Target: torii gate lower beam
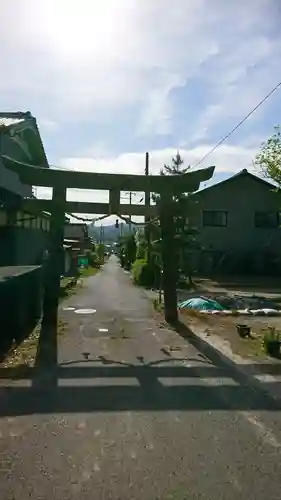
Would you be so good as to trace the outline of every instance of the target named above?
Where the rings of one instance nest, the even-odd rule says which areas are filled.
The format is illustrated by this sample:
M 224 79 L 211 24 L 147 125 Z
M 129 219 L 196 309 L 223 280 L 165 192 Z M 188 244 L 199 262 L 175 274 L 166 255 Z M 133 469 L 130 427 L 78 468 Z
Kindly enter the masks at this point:
M 70 213 L 95 214 L 102 214 L 115 215 L 118 211 L 123 215 L 127 216 L 131 215 L 138 216 L 146 216 L 155 217 L 158 213 L 156 205 L 151 205 L 148 207 L 144 205 L 128 204 L 118 204 L 115 210 L 109 203 L 79 202 L 80 201 L 66 201 L 64 206 L 65 212 Z M 29 212 L 36 213 L 44 211 L 52 213 L 53 199 L 29 199 L 24 199 L 21 205 L 21 209 Z

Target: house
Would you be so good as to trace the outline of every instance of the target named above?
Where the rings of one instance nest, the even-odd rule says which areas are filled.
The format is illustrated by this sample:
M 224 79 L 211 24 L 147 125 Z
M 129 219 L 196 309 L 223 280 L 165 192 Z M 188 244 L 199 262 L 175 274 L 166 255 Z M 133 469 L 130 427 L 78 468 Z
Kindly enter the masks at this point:
M 194 204 L 189 218 L 191 224 L 198 228 L 199 232 L 197 239 L 202 249 L 194 257 L 194 266 L 200 273 L 235 274 L 251 273 L 256 274 L 275 274 L 281 272 L 281 257 L 280 196 L 276 191 L 276 187 L 244 169 L 226 180 L 197 192 L 193 196 Z
M 64 243 L 71 243 L 74 250 L 80 251 L 78 252 L 83 253 L 87 250 L 90 250 L 92 247 L 92 241 L 88 233 L 88 228 L 87 224 L 83 223 L 66 223 L 64 231 Z
M 35 118 L 29 113 L 15 112 L 17 113 L 0 113 L 0 266 L 23 265 L 34 265 L 41 264 L 43 252 L 46 247 L 50 222 L 50 214 L 43 212 L 39 214 L 28 213 L 21 209 L 21 199 L 33 196 L 32 186 L 23 184 L 16 173 L 5 168 L 1 159 L 2 155 L 10 156 L 18 161 L 36 166 L 49 167 L 43 145 Z
M 84 223 L 72 223 L 68 222 L 65 224 L 64 235 L 65 261 L 65 273 L 68 274 L 73 269 L 73 265 L 77 264 L 79 257 L 88 256 L 91 254 L 93 246 L 92 240 L 88 232 L 88 225 Z
M 0 155 L 6 155 L 24 163 L 27 163 L 35 166 L 48 167 L 48 163 L 38 128 L 36 120 L 29 112 L 19 112 L 11 113 L 5 112 L 0 114 Z M 19 196 L 22 197 L 32 197 L 32 187 L 28 185 L 23 185 L 20 180 L 17 174 L 7 169 L 1 163 L 1 177 L 0 181 L 1 195 L 1 201 L 15 199 Z

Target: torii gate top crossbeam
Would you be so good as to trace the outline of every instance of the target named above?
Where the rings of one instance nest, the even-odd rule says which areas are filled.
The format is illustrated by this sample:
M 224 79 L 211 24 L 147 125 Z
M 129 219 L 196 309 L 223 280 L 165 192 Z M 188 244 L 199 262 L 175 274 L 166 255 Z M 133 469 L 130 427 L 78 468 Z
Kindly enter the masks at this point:
M 209 180 L 213 175 L 215 167 L 213 166 L 207 168 L 189 172 L 183 175 L 171 176 L 149 175 L 151 176 L 141 175 L 95 173 L 72 171 L 65 171 L 32 166 L 18 162 L 3 154 L 2 159 L 6 167 L 16 172 L 23 183 L 36 186 L 73 188 L 82 189 L 108 190 L 129 191 L 148 191 L 158 193 L 162 193 L 168 191 L 173 193 L 180 192 L 193 192 L 198 190 L 201 182 Z

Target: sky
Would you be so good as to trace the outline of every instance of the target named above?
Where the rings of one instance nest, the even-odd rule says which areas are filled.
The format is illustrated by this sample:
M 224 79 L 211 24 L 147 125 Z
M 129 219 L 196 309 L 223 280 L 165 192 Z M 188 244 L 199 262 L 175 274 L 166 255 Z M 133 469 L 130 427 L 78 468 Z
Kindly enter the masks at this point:
M 0 111 L 30 111 L 36 118 L 50 165 L 62 168 L 92 172 L 128 173 L 143 174 L 146 150 L 150 153 L 150 172 L 157 174 L 179 149 L 186 165 L 194 165 L 257 104 L 280 81 L 281 53 L 281 0 L 112 0 L 15 0 L 11 2 L 0 0 L 1 11 L 0 48 L 1 71 L 0 86 Z M 271 97 L 219 148 L 199 166 L 216 165 L 216 174 L 211 182 L 218 182 L 244 168 L 252 169 L 254 158 L 261 144 L 273 131 L 273 127 L 280 122 L 281 106 L 281 89 Z M 108 201 L 108 192 L 69 190 L 67 199 L 85 201 Z M 51 194 L 48 188 L 37 188 L 37 196 L 49 199 Z M 103 223 L 111 223 L 116 217 L 110 217 Z M 142 194 L 134 196 L 137 203 Z

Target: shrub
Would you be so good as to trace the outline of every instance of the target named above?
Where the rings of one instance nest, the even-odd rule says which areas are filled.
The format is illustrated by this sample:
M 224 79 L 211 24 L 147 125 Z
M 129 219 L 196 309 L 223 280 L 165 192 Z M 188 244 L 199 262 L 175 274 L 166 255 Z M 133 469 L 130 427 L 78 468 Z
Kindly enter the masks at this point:
M 140 286 L 153 286 L 155 279 L 155 268 L 148 264 L 148 262 L 144 259 L 138 259 L 133 263 L 132 268 L 133 279 L 136 284 Z
M 101 266 L 101 260 L 99 256 L 96 253 L 92 252 L 89 257 L 89 264 L 91 267 L 98 268 Z
M 265 352 L 271 356 L 276 357 L 280 357 L 281 336 L 280 331 L 279 331 L 274 327 L 268 326 L 268 327 L 264 334 L 263 341 Z

